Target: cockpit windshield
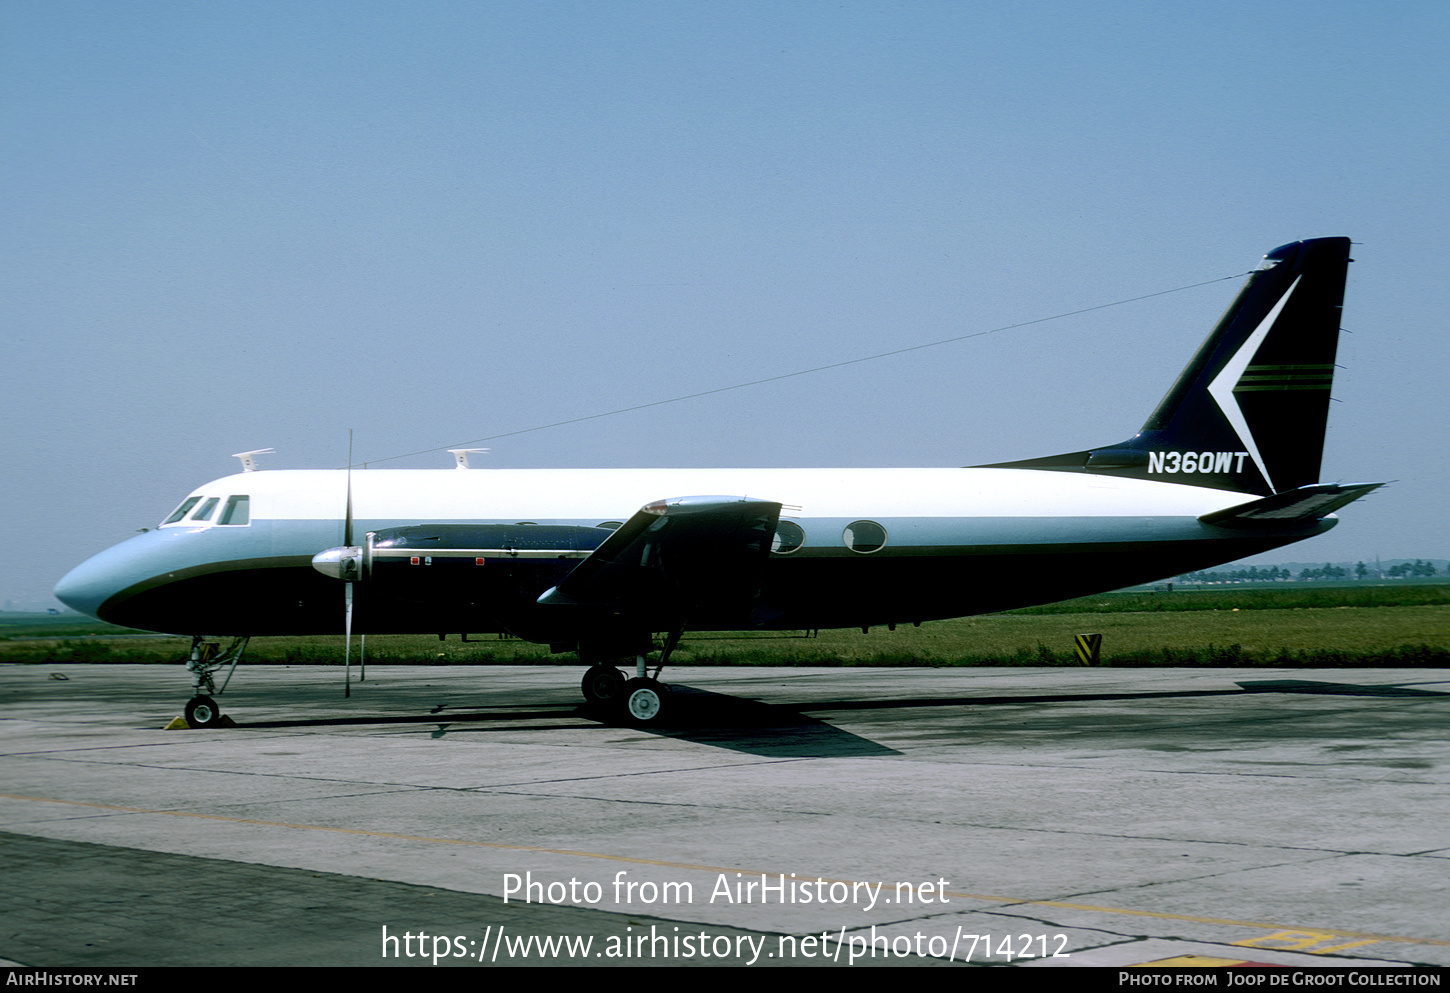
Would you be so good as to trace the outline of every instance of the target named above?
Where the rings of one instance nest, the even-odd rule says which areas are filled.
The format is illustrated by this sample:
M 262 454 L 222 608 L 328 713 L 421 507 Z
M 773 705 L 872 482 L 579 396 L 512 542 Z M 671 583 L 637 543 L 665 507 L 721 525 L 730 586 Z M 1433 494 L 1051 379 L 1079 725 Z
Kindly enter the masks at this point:
M 221 497 L 198 495 L 189 496 L 162 522 L 161 526 L 174 525 L 184 523 L 189 526 L 211 524 L 213 515 L 217 512 L 218 505 L 222 503 L 222 508 L 214 523 L 218 526 L 245 526 L 250 524 L 250 496 L 245 494 L 236 494 L 226 497 L 223 505 Z
M 174 523 L 181 520 L 200 500 L 201 496 L 191 496 L 186 499 L 175 511 L 162 522 L 163 525 Z

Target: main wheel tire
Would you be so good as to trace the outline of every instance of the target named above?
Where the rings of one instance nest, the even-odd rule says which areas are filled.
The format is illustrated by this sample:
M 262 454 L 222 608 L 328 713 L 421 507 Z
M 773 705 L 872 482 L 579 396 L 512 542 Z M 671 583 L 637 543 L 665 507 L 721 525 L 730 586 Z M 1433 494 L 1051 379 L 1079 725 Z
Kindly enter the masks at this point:
M 581 684 L 581 691 L 588 702 L 597 704 L 612 702 L 620 696 L 626 683 L 625 675 L 619 670 L 610 665 L 593 665 L 586 671 Z
M 623 716 L 628 723 L 640 727 L 659 725 L 667 707 L 668 691 L 657 680 L 645 678 L 634 678 L 625 683 L 621 697 Z
M 186 705 L 184 715 L 187 722 L 192 728 L 210 728 L 220 726 L 222 719 L 221 707 L 210 697 L 205 695 L 194 696 Z

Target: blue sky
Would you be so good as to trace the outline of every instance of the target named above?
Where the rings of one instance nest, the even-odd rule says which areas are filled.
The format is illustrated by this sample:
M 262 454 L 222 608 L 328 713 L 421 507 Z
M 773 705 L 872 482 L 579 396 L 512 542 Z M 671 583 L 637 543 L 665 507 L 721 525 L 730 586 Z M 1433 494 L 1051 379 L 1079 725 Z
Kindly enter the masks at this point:
M 402 455 L 1013 324 L 1245 272 L 1271 247 L 1305 237 L 1348 235 L 1356 241 L 1323 478 L 1398 482 L 1345 511 L 1335 532 L 1264 561 L 1444 556 L 1450 417 L 1446 417 L 1447 205 L 1450 6 L 1440 3 L 286 3 L 0 2 L 4 373 L 0 516 L 7 524 L 0 601 L 45 608 L 54 582 L 79 560 L 160 519 L 190 488 L 237 468 L 229 453 L 275 446 L 270 468 L 342 466 L 351 427 L 359 462 L 444 468 L 447 454 Z M 961 465 L 1048 454 L 1126 439 L 1142 422 L 1239 286 L 1221 283 L 785 381 L 489 441 L 486 466 Z

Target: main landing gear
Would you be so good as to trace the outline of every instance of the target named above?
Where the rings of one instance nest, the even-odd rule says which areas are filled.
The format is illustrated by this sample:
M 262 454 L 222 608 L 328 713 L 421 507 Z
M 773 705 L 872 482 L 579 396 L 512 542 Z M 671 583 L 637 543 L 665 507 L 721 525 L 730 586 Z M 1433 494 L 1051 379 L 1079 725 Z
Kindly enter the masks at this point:
M 627 681 L 623 672 L 611 665 L 595 664 L 587 670 L 582 680 L 581 689 L 586 701 L 592 704 L 610 704 L 620 696 Z
M 193 637 L 186 668 L 192 675 L 194 696 L 186 704 L 184 714 L 187 724 L 192 728 L 214 728 L 222 725 L 223 717 L 220 707 L 212 697 L 224 691 L 249 641 L 247 636 L 235 638 L 225 651 L 218 653 L 219 644 L 204 642 L 202 636 L 197 635 Z M 224 665 L 230 666 L 220 689 L 215 688 L 213 674 Z
M 679 640 L 681 632 L 671 632 L 665 643 L 658 665 L 651 676 L 645 655 L 636 656 L 636 676 L 630 679 L 612 663 L 593 663 L 585 674 L 580 687 L 588 703 L 613 709 L 625 722 L 638 727 L 651 727 L 660 725 L 669 707 L 670 688 L 657 679 Z
M 588 669 L 583 678 L 581 688 L 587 703 L 614 711 L 627 722 L 636 726 L 652 726 L 658 724 L 665 710 L 670 693 L 668 686 L 658 681 L 659 667 L 653 676 L 648 675 L 645 657 L 640 655 L 637 660 L 637 674 L 635 678 L 627 678 L 623 672 L 612 665 L 596 664 Z
M 669 688 L 655 679 L 647 677 L 640 677 L 628 681 L 623 688 L 623 713 L 626 721 L 634 726 L 645 727 L 657 725 L 666 711 L 669 697 Z

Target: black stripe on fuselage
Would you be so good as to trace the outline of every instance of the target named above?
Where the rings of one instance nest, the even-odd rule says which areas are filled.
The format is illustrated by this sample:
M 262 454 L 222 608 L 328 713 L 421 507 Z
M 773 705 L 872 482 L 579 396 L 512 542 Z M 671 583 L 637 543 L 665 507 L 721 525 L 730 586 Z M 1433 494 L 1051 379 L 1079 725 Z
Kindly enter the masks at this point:
M 712 614 L 706 604 L 688 619 L 692 630 L 798 629 L 870 626 L 951 618 L 1061 600 L 1164 578 L 1275 548 L 1327 530 L 1333 520 L 1312 522 L 1289 532 L 1176 541 L 1074 543 L 909 549 L 862 555 L 832 548 L 771 557 L 757 606 L 750 616 Z M 182 634 L 289 635 L 341 633 L 343 622 L 343 584 L 312 569 L 309 560 L 291 556 L 212 563 L 153 577 L 109 598 L 99 611 L 102 619 L 127 626 Z M 490 561 L 487 567 L 453 576 L 478 576 L 477 581 L 451 582 L 445 586 L 355 583 L 355 633 L 512 633 L 540 642 L 564 642 L 578 636 L 587 616 L 557 608 L 542 608 L 533 602 L 575 563 L 542 560 Z

